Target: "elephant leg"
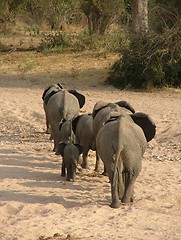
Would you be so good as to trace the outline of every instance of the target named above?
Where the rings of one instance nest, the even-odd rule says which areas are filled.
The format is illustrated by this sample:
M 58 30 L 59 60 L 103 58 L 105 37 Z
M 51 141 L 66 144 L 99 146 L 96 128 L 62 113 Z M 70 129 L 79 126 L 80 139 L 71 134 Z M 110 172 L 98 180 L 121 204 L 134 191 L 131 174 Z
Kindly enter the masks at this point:
M 119 186 L 118 188 L 119 194 L 119 199 L 121 200 L 123 198 L 124 192 L 124 185 L 122 173 L 120 171 L 118 178 L 119 184 L 118 182 Z
M 58 142 L 56 138 L 54 138 L 54 146 L 53 151 L 56 152 L 57 150 L 57 146 L 58 148 L 59 140 Z
M 61 176 L 65 177 L 66 175 L 65 168 L 65 164 L 63 159 L 62 162 L 62 167 L 61 172 Z
M 104 165 L 104 170 L 102 174 L 102 175 L 107 176 L 107 172 L 105 164 Z
M 69 181 L 71 180 L 71 170 L 69 166 L 67 169 L 67 175 L 66 180 Z
M 46 126 L 46 133 L 49 134 L 51 133 L 51 127 L 49 123 L 47 113 L 45 112 Z
M 119 194 L 119 188 L 118 177 L 116 177 L 115 182 L 113 182 L 114 176 L 114 172 L 110 170 L 109 172 L 108 170 L 108 175 L 111 185 L 111 191 L 112 201 L 110 205 L 110 207 L 114 208 L 118 208 L 120 207 Z
M 72 181 L 70 180 L 75 181 L 76 177 L 76 171 L 72 165 L 73 164 L 68 164 L 67 171 L 67 176 L 66 180 L 68 181 Z
M 122 201 L 124 203 L 128 203 L 133 201 L 133 198 L 134 186 L 137 176 L 138 175 L 134 175 L 128 174 L 130 175 L 128 181 L 127 183 L 126 181 L 124 194 L 123 196 Z
M 58 146 L 60 142 L 60 137 L 58 133 L 60 132 L 56 131 L 58 132 L 55 131 L 52 131 L 53 133 L 54 146 L 53 151 L 55 151 L 56 152 L 58 148 Z
M 96 160 L 95 171 L 98 172 L 99 172 L 100 168 L 100 158 L 96 150 Z M 103 162 L 104 166 L 104 169 L 102 173 L 102 175 L 107 176 L 108 175 L 107 172 L 105 164 Z
M 53 140 L 54 139 L 52 130 L 50 128 L 50 138 L 48 139 Z
M 83 161 L 81 165 L 81 167 L 87 169 L 88 167 L 88 159 L 87 161 L 88 157 L 88 153 L 89 149 L 85 149 L 84 147 L 83 152 L 83 156 L 82 154 L 83 160 Z
M 98 172 L 99 172 L 100 166 L 100 158 L 96 149 L 96 158 L 95 171 Z
M 46 133 L 49 134 L 51 133 L 51 127 L 47 122 L 46 124 Z

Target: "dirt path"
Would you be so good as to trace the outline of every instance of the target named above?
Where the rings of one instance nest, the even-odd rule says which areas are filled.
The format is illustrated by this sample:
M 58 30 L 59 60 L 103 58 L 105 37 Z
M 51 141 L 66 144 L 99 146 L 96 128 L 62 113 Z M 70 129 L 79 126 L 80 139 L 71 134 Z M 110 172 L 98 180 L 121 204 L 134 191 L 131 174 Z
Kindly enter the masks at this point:
M 58 232 L 64 239 L 69 234 L 75 239 L 98 240 L 119 239 L 130 240 L 134 239 L 153 240 L 181 240 L 181 193 L 180 189 L 181 179 L 180 171 L 181 167 L 181 92 L 173 90 L 158 92 L 142 92 L 120 91 L 104 84 L 110 64 L 115 60 L 118 56 L 87 52 L 76 54 L 46 55 L 39 53 L 16 53 L 0 54 L 0 117 L 1 121 L 0 138 L 0 240 L 38 240 L 40 236 L 52 236 Z M 95 153 L 90 151 L 90 168 L 78 173 L 77 181 L 73 183 L 64 181 L 60 174 L 61 157 L 55 156 L 52 150 L 53 145 L 45 133 L 45 121 L 41 97 L 44 88 L 49 84 L 60 82 L 68 89 L 75 88 L 83 93 L 86 97 L 86 103 L 81 112 L 91 112 L 94 104 L 99 100 L 110 101 L 127 100 L 135 107 L 136 111 L 141 111 L 151 115 L 157 126 L 157 136 L 149 144 L 143 160 L 142 171 L 135 185 L 135 202 L 131 205 L 124 205 L 117 209 L 111 209 L 109 206 L 111 194 L 108 179 L 104 176 L 93 176 L 93 172 L 95 161 Z

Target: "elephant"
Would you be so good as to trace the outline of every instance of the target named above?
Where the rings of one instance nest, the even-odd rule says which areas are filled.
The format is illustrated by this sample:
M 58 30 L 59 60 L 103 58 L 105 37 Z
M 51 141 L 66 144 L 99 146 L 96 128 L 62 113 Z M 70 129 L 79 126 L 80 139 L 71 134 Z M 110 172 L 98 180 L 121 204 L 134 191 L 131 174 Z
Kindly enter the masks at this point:
M 79 115 L 79 110 L 84 106 L 85 102 L 85 96 L 81 94 L 75 90 L 69 90 L 61 89 L 55 93 L 50 97 L 46 106 L 46 112 L 49 124 L 50 124 L 51 128 L 51 133 L 53 137 L 54 143 L 54 147 L 53 149 L 55 152 L 61 139 L 59 132 L 59 124 L 63 119 L 68 120 L 72 120 L 75 116 Z
M 75 138 L 74 134 L 72 130 L 72 120 L 68 120 L 64 119 L 59 123 L 59 130 L 60 138 L 60 142 L 66 143 L 71 142 L 75 142 Z
M 88 168 L 88 153 L 90 149 L 94 151 L 96 150 L 95 145 L 95 141 L 93 133 L 93 119 L 92 114 L 84 114 L 77 116 L 72 122 L 72 128 L 75 135 L 76 141 L 76 143 L 79 143 L 83 148 L 83 155 L 82 153 L 83 160 L 82 165 L 81 163 L 82 168 Z
M 46 111 L 48 101 L 52 95 L 61 90 L 62 88 L 63 90 L 63 86 L 59 83 L 55 84 L 53 84 L 47 87 L 44 91 L 42 95 L 43 105 L 44 110 L 45 114 L 46 122 L 46 133 L 51 133 L 51 129 L 50 125 L 48 121 L 47 113 L 47 109 Z M 51 136 L 50 138 L 52 138 Z
M 133 114 L 122 114 L 117 117 L 110 118 L 100 130 L 97 135 L 96 141 L 96 145 L 98 153 L 100 157 L 104 163 L 107 171 L 111 186 L 111 191 L 112 201 L 110 206 L 113 208 L 120 208 L 120 199 L 122 203 L 128 203 L 133 201 L 133 196 L 134 186 L 136 179 L 141 171 L 142 159 L 144 153 L 146 149 L 147 143 L 154 137 L 156 132 L 156 128 L 155 124 L 151 118 L 144 113 L 137 112 Z
M 117 103 L 112 103 L 108 102 L 98 101 L 94 106 L 92 114 L 94 119 L 97 114 L 97 113 L 104 109 L 108 109 L 107 108 L 111 110 L 120 111 L 120 108 L 118 107 L 124 108 L 125 112 L 131 113 L 135 113 L 135 109 L 133 108 L 131 104 L 126 101 L 120 100 L 122 101 L 115 102 Z
M 62 164 L 61 176 L 66 176 L 66 180 L 69 181 L 75 181 L 76 177 L 76 170 L 78 163 L 79 157 L 82 152 L 82 146 L 78 145 L 80 144 L 75 144 L 71 142 L 67 143 L 59 143 L 58 147 L 57 148 L 56 155 L 60 155 L 63 157 Z M 67 169 L 67 173 L 66 175 L 66 171 Z
M 95 140 L 98 133 L 101 128 L 109 118 L 113 115 L 119 116 L 121 113 L 130 114 L 135 113 L 135 111 L 133 107 L 126 101 L 121 101 L 114 103 L 106 103 L 102 101 L 98 101 L 95 105 L 93 109 L 92 115 L 93 117 L 93 132 Z M 100 159 L 97 153 L 96 154 L 96 165 L 95 170 L 98 171 L 99 171 L 100 165 Z M 103 175 L 106 175 L 106 170 L 104 165 L 104 170 Z

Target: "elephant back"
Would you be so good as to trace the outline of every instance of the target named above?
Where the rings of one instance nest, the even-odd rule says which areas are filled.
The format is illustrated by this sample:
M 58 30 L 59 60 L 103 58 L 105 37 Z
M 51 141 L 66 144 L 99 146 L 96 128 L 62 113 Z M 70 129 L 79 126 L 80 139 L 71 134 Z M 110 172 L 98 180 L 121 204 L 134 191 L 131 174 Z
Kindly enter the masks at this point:
M 46 88 L 43 93 L 42 95 L 42 99 L 47 105 L 47 103 L 49 99 L 52 95 L 60 90 L 64 89 L 63 88 L 63 86 L 59 83 L 57 84 L 53 84 Z M 51 96 L 49 96 L 50 94 Z
M 80 108 L 78 99 L 73 95 L 67 91 L 66 91 L 62 92 L 62 100 L 62 101 L 60 105 L 60 109 L 62 112 L 63 118 L 69 120 L 73 119 L 74 117 L 79 115 L 79 112 Z M 57 93 L 60 94 L 61 94 L 61 93 Z

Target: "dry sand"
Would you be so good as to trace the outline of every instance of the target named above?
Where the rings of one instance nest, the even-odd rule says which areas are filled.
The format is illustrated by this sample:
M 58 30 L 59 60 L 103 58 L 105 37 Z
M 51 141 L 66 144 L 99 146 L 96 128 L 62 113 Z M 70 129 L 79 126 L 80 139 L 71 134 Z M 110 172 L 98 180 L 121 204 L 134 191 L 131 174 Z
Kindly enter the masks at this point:
M 0 240 L 33 240 L 44 239 L 57 233 L 57 239 L 114 240 L 118 239 L 125 240 L 181 240 L 181 235 L 181 145 L 181 91 L 171 90 L 147 92 L 120 91 L 104 84 L 104 82 L 110 65 L 118 56 L 87 52 L 76 54 L 46 55 L 39 53 L 21 53 L 13 52 L 0 55 L 0 117 L 1 121 L 0 134 Z M 151 115 L 157 126 L 157 135 L 148 145 L 143 161 L 142 171 L 135 185 L 135 200 L 133 204 L 123 205 L 118 209 L 113 209 L 109 207 L 111 199 L 110 186 L 107 176 L 93 174 L 95 159 L 95 152 L 90 152 L 89 169 L 77 173 L 77 182 L 67 182 L 60 175 L 61 158 L 52 152 L 53 145 L 45 131 L 45 120 L 41 96 L 45 87 L 52 83 L 60 82 L 68 89 L 75 88 L 83 93 L 86 97 L 86 103 L 81 112 L 91 112 L 94 104 L 99 100 L 110 101 L 126 100 L 132 104 L 137 111 L 141 111 Z

